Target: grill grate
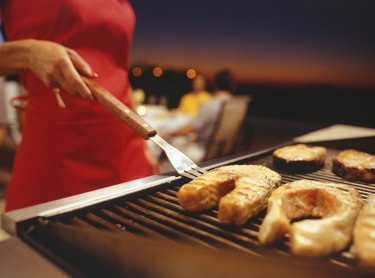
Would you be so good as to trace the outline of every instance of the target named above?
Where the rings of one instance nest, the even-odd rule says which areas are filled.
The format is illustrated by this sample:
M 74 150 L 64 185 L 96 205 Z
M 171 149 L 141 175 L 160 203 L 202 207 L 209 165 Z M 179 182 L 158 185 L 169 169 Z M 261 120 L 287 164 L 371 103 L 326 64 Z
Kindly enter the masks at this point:
M 201 213 L 190 213 L 182 210 L 178 202 L 176 195 L 184 180 L 173 183 L 165 185 L 161 188 L 154 189 L 128 196 L 122 197 L 112 201 L 50 218 L 49 220 L 61 222 L 92 228 L 98 228 L 144 235 L 165 240 L 182 241 L 214 249 L 233 249 L 242 251 L 255 256 L 265 256 L 270 253 L 276 253 L 286 256 L 291 256 L 288 250 L 288 239 L 286 238 L 278 245 L 268 248 L 261 247 L 257 239 L 258 231 L 266 211 L 263 211 L 240 228 L 229 227 L 221 224 L 217 218 L 217 213 L 216 209 Z M 283 183 L 304 179 L 337 182 L 347 184 L 356 188 L 364 199 L 371 193 L 375 193 L 375 185 L 361 182 L 348 181 L 334 175 L 331 171 L 331 158 L 335 151 L 329 150 L 327 162 L 324 168 L 313 173 L 292 175 L 282 173 Z M 348 250 L 344 251 L 327 259 L 332 263 L 344 267 L 355 268 L 354 256 Z M 243 161 L 240 163 L 264 164 L 272 169 L 272 157 L 269 153 L 254 160 Z

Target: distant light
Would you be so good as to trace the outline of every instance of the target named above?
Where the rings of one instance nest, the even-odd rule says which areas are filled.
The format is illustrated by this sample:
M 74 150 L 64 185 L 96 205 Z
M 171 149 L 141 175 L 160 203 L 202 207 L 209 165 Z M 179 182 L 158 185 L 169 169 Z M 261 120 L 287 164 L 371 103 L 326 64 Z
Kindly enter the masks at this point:
M 188 69 L 186 72 L 186 74 L 187 78 L 192 79 L 194 79 L 197 75 L 197 74 L 196 70 L 192 69 Z
M 139 88 L 135 89 L 132 93 L 133 100 L 136 105 L 143 103 L 145 99 L 145 93 L 143 89 L 142 88 Z
M 139 107 L 138 105 L 137 112 L 140 116 L 144 116 L 145 115 L 147 111 L 146 112 L 146 107 L 142 105 L 140 105 Z
M 141 67 L 136 66 L 136 68 L 135 66 L 132 70 L 132 75 L 135 77 L 139 77 L 141 76 L 143 72 Z
M 163 71 L 161 67 L 155 67 L 152 72 L 155 77 L 160 77 L 163 73 Z

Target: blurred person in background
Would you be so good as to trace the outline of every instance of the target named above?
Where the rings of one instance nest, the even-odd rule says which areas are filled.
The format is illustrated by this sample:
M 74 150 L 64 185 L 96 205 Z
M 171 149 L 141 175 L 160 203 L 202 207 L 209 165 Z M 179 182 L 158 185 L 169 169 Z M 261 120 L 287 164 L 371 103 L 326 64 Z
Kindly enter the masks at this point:
M 187 114 L 191 116 L 196 116 L 199 112 L 201 105 L 210 100 L 212 96 L 209 92 L 206 91 L 206 82 L 205 78 L 202 74 L 198 74 L 192 81 L 192 91 L 186 94 L 181 98 L 177 111 L 183 113 Z
M 12 119 L 12 116 L 16 115 L 15 111 L 11 109 L 9 97 L 9 83 L 11 82 L 5 80 L 5 78 L 0 76 L 0 200 L 8 185 L 11 175 L 11 171 L 17 147 L 14 135 L 14 122 L 18 126 L 18 122 L 16 117 Z M 0 213 L 1 213 L 2 208 L 1 206 Z M 19 135 L 19 130 L 17 130 L 17 131 Z
M 0 9 L 8 42 L 0 44 L 0 75 L 20 74 L 21 82 L 28 92 L 28 105 L 26 109 L 23 130 L 23 138 L 18 150 L 7 198 L 6 210 L 12 210 L 56 199 L 147 176 L 152 174 L 152 166 L 146 157 L 143 139 L 116 118 L 94 99 L 81 77 L 93 78 L 115 96 L 127 105 L 131 107 L 128 76 L 128 59 L 135 19 L 135 15 L 128 1 L 84 0 L 56 0 L 52 1 L 36 0 L 25 1 L 19 0 L 0 0 Z M 59 103 L 67 107 L 61 110 L 56 102 L 56 98 L 60 99 Z
M 2 144 L 2 143 L 5 139 L 6 135 L 6 109 L 5 104 L 6 106 L 5 93 L 5 79 L 4 77 L 0 77 L 0 148 Z M 0 32 L 0 44 L 3 43 L 3 38 Z M 1 19 L 0 17 L 0 27 L 2 26 Z
M 192 119 L 190 123 L 164 136 L 170 138 L 172 144 L 181 150 L 196 162 L 200 162 L 204 157 L 206 147 L 211 135 L 214 131 L 215 125 L 220 116 L 220 112 L 223 105 L 226 100 L 232 97 L 232 94 L 235 88 L 235 82 L 233 74 L 228 70 L 221 70 L 214 76 L 214 84 L 215 90 L 212 98 L 200 107 L 198 115 Z M 190 140 L 183 139 L 190 134 L 195 134 L 196 138 L 193 142 Z
M 5 105 L 6 105 L 4 88 L 5 86 L 5 79 L 2 77 L 0 77 L 0 148 L 2 144 L 6 137 L 7 131 L 6 129 L 7 125 L 6 113 L 6 109 Z

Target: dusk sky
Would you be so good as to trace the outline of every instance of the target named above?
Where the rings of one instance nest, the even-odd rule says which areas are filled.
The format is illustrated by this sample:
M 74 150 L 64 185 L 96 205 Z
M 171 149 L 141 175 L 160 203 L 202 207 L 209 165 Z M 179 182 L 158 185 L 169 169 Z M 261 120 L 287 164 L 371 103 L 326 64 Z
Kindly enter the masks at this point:
M 300 84 L 304 83 L 323 84 L 331 84 L 343 86 L 375 87 L 375 0 L 301 0 L 225 1 L 191 0 L 187 1 L 165 0 L 160 1 L 148 0 L 131 0 L 137 16 L 137 23 L 134 35 L 134 41 L 131 57 L 132 64 L 141 63 L 152 64 L 175 69 L 183 69 L 191 67 L 210 76 L 216 71 L 222 68 L 230 68 L 239 80 L 252 82 Z

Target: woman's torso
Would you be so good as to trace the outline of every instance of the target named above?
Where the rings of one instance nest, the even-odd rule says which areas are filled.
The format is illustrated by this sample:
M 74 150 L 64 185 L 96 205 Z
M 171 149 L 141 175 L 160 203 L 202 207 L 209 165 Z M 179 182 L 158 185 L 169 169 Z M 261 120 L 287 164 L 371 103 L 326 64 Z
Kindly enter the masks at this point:
M 150 166 L 144 156 L 142 139 L 105 109 L 96 101 L 88 101 L 66 94 L 61 94 L 68 108 L 60 109 L 52 92 L 29 71 L 20 75 L 29 97 L 23 132 L 23 139 L 17 153 L 12 179 L 7 198 L 7 211 L 92 190 L 145 176 L 152 174 Z M 126 104 L 131 105 L 128 92 L 129 86 L 127 75 L 128 58 L 135 20 L 133 11 L 128 1 L 110 0 L 55 0 L 51 1 L 41 0 L 8 0 L 1 10 L 9 40 L 34 39 L 53 41 L 75 50 L 82 56 L 99 75 L 97 82 Z

